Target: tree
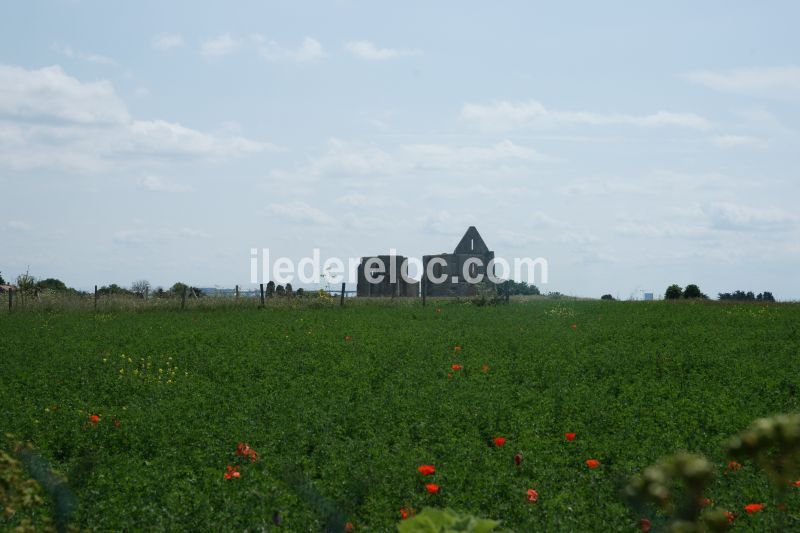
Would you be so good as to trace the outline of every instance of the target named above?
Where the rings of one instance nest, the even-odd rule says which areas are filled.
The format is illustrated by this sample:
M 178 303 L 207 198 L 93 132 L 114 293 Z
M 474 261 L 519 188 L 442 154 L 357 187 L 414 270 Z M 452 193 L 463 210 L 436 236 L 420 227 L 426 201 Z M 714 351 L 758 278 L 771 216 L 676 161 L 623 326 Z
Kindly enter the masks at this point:
M 771 302 L 775 302 L 775 299 L 771 292 L 767 291 L 764 291 L 763 294 L 761 292 L 758 296 L 758 299 L 762 301 Z
M 141 298 L 145 298 L 150 290 L 150 283 L 146 280 L 139 280 L 132 283 L 131 287 L 131 291 L 136 295 Z
M 666 290 L 665 295 L 665 299 L 669 300 L 682 298 L 683 292 L 682 288 L 678 284 L 674 284 L 669 286 Z
M 18 276 L 16 280 L 16 284 L 17 288 L 20 292 L 25 293 L 31 292 L 35 290 L 37 281 L 35 277 L 31 275 L 26 271 L 25 273 Z
M 707 299 L 707 296 L 700 291 L 699 287 L 695 284 L 690 284 L 684 289 L 683 297 L 689 299 Z
M 526 281 L 516 282 L 513 280 L 508 280 L 501 283 L 498 288 L 503 294 L 507 289 L 510 295 L 540 295 L 540 290 L 534 285 L 529 285 Z
M 108 286 L 103 286 L 98 289 L 98 295 L 132 295 L 132 292 L 125 288 L 113 283 Z
M 3 277 L 2 276 L 2 272 L 0 272 L 0 285 L 5 285 L 6 283 Z
M 605 294 L 601 296 L 601 300 L 606 300 L 613 301 L 614 299 L 614 297 L 610 294 Z
M 67 291 L 69 290 L 63 281 L 53 278 L 48 278 L 43 280 L 39 280 L 36 284 L 36 287 L 40 290 Z

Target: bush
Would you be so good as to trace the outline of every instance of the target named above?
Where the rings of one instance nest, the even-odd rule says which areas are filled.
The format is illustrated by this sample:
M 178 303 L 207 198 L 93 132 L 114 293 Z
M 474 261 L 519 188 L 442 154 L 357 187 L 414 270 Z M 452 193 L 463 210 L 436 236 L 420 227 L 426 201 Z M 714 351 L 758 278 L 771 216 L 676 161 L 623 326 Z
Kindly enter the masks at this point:
M 601 296 L 601 300 L 607 300 L 611 301 L 615 300 L 613 296 L 610 294 L 605 294 Z
M 690 284 L 684 289 L 683 297 L 687 299 L 707 299 L 708 297 L 700 291 L 698 285 L 694 284 Z

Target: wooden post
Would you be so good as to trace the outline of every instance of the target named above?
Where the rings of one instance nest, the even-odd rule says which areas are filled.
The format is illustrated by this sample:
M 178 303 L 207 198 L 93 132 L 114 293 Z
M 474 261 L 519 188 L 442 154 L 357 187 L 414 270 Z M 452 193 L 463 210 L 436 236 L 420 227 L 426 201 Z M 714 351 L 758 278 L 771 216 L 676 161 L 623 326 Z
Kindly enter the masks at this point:
M 95 285 L 94 288 L 94 310 L 96 313 L 97 309 L 98 291 L 97 285 Z
M 181 299 L 181 308 L 182 310 L 185 308 L 186 296 L 187 288 L 188 287 L 184 286 Z
M 9 288 L 8 293 L 8 302 L 9 312 L 13 311 L 12 310 L 13 300 L 13 289 Z
M 344 307 L 344 303 L 345 293 L 346 284 L 344 281 L 342 284 L 341 291 L 340 302 L 340 306 Z
M 239 297 L 239 288 L 238 283 L 235 287 L 235 296 L 237 300 Z
M 265 307 L 265 300 L 264 285 L 262 282 L 260 285 L 260 298 L 261 308 Z

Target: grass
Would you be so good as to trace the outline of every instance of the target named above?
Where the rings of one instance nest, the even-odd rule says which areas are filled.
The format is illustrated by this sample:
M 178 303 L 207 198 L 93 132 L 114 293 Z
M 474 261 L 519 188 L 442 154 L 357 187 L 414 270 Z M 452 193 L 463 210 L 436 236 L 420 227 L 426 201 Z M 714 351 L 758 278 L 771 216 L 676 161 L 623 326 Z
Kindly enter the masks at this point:
M 753 464 L 726 474 L 721 442 L 760 416 L 799 411 L 800 304 L 643 303 L 535 300 L 483 307 L 454 302 L 375 305 L 350 303 L 345 307 L 204 308 L 131 312 L 24 312 L 0 315 L 0 430 L 31 443 L 53 469 L 67 477 L 78 504 L 71 522 L 81 528 L 108 530 L 235 530 L 271 528 L 276 512 L 285 531 L 318 531 L 323 525 L 351 521 L 357 531 L 392 531 L 401 508 L 450 507 L 501 521 L 516 531 L 634 531 L 640 516 L 631 513 L 619 493 L 630 477 L 663 456 L 682 449 L 707 455 L 718 470 L 707 497 L 738 514 L 737 529 L 757 531 L 778 529 L 773 488 Z M 238 442 L 248 442 L 260 455 L 255 463 L 243 461 L 234 454 Z M 797 526 L 800 515 L 799 488 L 787 501 L 789 523 Z M 741 508 L 752 501 L 768 503 L 764 512 L 748 516 Z M 423 479 L 416 469 L 421 464 L 435 464 L 437 474 Z M 240 464 L 241 478 L 224 480 L 226 466 Z M 442 486 L 439 495 L 428 495 L 422 484 L 432 480 Z M 537 504 L 525 501 L 528 487 L 539 491 Z M 602 466 L 590 471 L 583 462 L 597 458 Z M 503 448 L 491 445 L 496 435 L 508 438 Z M 574 442 L 565 441 L 564 432 L 578 433 Z M 96 426 L 88 420 L 93 413 L 101 416 Z M 523 457 L 520 467 L 513 465 L 517 452 Z

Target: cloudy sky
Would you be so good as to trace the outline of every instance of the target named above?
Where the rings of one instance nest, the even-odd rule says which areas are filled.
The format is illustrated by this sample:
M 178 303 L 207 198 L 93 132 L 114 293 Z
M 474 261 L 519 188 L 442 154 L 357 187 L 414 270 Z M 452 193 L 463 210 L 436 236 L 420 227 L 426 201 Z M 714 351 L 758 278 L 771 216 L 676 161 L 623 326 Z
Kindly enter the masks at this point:
M 272 254 L 300 258 L 319 246 L 324 257 L 374 255 L 394 247 L 403 255 L 450 252 L 469 225 L 475 225 L 498 256 L 545 257 L 551 266 L 546 290 L 597 297 L 606 292 L 624 298 L 651 290 L 661 294 L 669 283 L 698 283 L 707 294 L 738 289 L 774 292 L 779 299 L 800 298 L 800 149 L 800 39 L 796 30 L 800 4 L 793 2 L 612 2 L 377 2 L 373 1 L 267 2 L 114 2 L 65 0 L 3 3 L 0 10 L 0 270 L 8 280 L 28 268 L 36 277 L 57 277 L 77 288 L 147 279 L 157 286 L 181 280 L 201 286 L 248 284 L 250 249 L 268 247 Z

